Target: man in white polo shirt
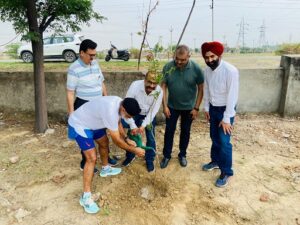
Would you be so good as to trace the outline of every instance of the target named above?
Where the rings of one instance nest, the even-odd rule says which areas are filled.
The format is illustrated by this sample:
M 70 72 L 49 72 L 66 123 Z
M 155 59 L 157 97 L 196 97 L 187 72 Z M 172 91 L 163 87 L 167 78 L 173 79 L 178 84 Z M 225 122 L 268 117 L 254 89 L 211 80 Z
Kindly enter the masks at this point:
M 97 213 L 100 209 L 96 203 L 91 199 L 91 184 L 94 173 L 93 171 L 96 163 L 97 155 L 94 141 L 98 144 L 102 165 L 100 176 L 104 177 L 112 175 L 116 175 L 121 172 L 121 168 L 112 168 L 108 163 L 108 155 L 109 141 L 106 133 L 106 129 L 108 130 L 114 143 L 121 148 L 136 154 L 141 157 L 145 155 L 145 153 L 143 149 L 136 147 L 135 143 L 127 139 L 126 140 L 126 135 L 120 122 L 121 118 L 128 119 L 139 114 L 141 110 L 136 100 L 132 98 L 126 98 L 123 100 L 116 96 L 106 96 L 94 99 L 84 104 L 70 115 L 68 122 L 68 137 L 75 140 L 80 148 L 86 159 L 86 163 L 83 172 L 83 190 L 84 192 L 80 199 L 80 205 L 83 206 L 87 213 Z
M 203 171 L 209 171 L 220 167 L 221 173 L 215 184 L 218 187 L 223 187 L 227 185 L 230 177 L 233 176 L 232 163 L 232 144 L 230 143 L 230 139 L 233 129 L 234 118 L 236 113 L 235 109 L 237 104 L 239 85 L 239 72 L 234 66 L 225 61 L 221 58 L 224 48 L 222 44 L 218 42 L 206 42 L 201 46 L 202 54 L 207 65 L 204 71 L 205 76 L 204 93 L 204 105 L 205 117 L 210 123 L 210 136 L 212 140 L 211 153 L 211 162 L 208 163 L 202 166 Z
M 154 163 L 156 148 L 155 136 L 156 114 L 158 113 L 162 100 L 163 96 L 163 92 L 161 88 L 158 84 L 158 82 L 156 74 L 149 71 L 146 75 L 144 80 L 138 80 L 133 82 L 130 86 L 127 92 L 126 97 L 130 97 L 137 100 L 141 108 L 140 114 L 122 123 L 125 128 L 131 128 L 134 133 L 143 133 L 145 130 L 146 138 L 146 146 L 150 147 L 155 151 L 147 150 L 145 155 L 146 165 L 148 172 L 152 172 L 154 169 Z M 126 151 L 126 158 L 122 164 L 124 166 L 128 166 L 134 159 L 136 155 L 131 152 Z

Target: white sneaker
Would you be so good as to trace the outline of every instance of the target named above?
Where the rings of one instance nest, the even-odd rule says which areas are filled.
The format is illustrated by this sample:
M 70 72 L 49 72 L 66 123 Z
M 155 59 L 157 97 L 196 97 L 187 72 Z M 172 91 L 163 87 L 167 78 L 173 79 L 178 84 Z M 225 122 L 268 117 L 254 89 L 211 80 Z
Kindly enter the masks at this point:
M 98 213 L 100 210 L 99 206 L 95 203 L 91 197 L 92 196 L 89 196 L 85 198 L 84 199 L 82 195 L 79 202 L 80 204 L 83 208 L 84 208 L 85 212 L 92 214 Z
M 122 169 L 120 168 L 113 168 L 110 166 L 106 169 L 101 168 L 103 169 L 101 169 L 100 174 L 101 177 L 105 177 L 109 176 L 118 175 L 120 172 L 121 174 Z

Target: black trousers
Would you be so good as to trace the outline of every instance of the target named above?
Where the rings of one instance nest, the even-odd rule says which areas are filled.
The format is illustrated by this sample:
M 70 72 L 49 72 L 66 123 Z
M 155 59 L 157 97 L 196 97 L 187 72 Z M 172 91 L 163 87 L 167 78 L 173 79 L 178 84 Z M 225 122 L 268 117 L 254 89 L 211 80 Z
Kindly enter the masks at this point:
M 180 135 L 179 152 L 178 157 L 186 157 L 186 151 L 189 143 L 191 126 L 193 120 L 191 114 L 190 115 L 191 110 L 176 110 L 169 107 L 170 112 L 171 114 L 170 118 L 166 118 L 166 124 L 164 140 L 164 144 L 163 153 L 164 157 L 170 159 L 171 157 L 172 150 L 173 146 L 173 141 L 177 123 L 178 118 L 181 117 L 180 130 Z

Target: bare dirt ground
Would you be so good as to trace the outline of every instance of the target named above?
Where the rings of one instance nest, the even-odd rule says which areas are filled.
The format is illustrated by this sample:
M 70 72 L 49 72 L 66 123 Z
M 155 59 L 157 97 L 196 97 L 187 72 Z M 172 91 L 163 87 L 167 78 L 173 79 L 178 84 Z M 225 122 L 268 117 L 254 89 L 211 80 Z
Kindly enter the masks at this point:
M 228 186 L 221 189 L 213 185 L 219 174 L 218 170 L 207 172 L 201 171 L 200 165 L 209 161 L 210 138 L 208 125 L 201 117 L 194 122 L 188 152 L 188 167 L 181 168 L 176 157 L 178 152 L 178 131 L 176 137 L 172 160 L 167 168 L 161 171 L 157 163 L 155 173 L 150 174 L 146 172 L 144 160 L 138 159 L 129 167 L 124 169 L 120 175 L 106 178 L 94 177 L 93 184 L 94 193 L 98 193 L 98 202 L 102 209 L 97 215 L 89 215 L 84 212 L 78 201 L 82 190 L 82 173 L 79 169 L 80 156 L 77 146 L 66 139 L 66 125 L 52 121 L 47 134 L 37 135 L 33 133 L 33 118 L 29 115 L 17 113 L 8 113 L 1 111 L 0 116 L 0 224 L 57 225 L 107 224 L 126 225 L 172 225 L 251 224 L 300 225 L 300 118 L 281 118 L 275 115 L 238 115 L 233 138 L 235 175 Z M 157 126 L 158 156 L 161 159 L 164 126 Z M 112 145 L 112 152 L 124 158 L 124 151 L 117 149 Z

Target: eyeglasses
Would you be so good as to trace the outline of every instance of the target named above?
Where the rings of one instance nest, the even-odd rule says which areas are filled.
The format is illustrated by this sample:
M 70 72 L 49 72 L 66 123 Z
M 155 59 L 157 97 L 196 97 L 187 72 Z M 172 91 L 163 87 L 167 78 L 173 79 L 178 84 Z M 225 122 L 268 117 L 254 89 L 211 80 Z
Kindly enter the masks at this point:
M 85 54 L 89 55 L 91 58 L 97 57 L 96 56 L 96 54 L 90 54 L 85 52 Z

